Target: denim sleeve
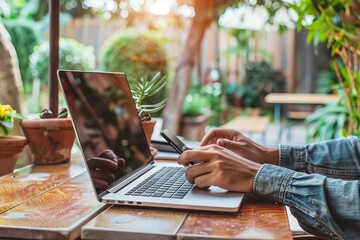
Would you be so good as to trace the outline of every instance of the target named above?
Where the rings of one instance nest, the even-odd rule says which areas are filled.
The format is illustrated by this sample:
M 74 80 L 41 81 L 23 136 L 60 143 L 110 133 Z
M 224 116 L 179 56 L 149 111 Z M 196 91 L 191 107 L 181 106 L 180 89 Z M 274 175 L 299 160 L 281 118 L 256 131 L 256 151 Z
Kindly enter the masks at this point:
M 330 239 L 360 239 L 360 184 L 359 180 L 345 180 L 332 178 L 318 174 L 310 174 L 299 172 L 286 168 L 269 164 L 264 164 L 258 172 L 255 178 L 253 188 L 253 193 L 258 196 L 269 201 L 277 203 L 281 203 L 289 206 L 293 214 L 298 220 L 303 229 L 312 234 Z
M 279 145 L 279 153 L 280 157 L 279 161 L 279 165 L 288 168 L 298 171 L 309 173 L 317 173 L 331 177 L 352 180 L 360 180 L 360 145 L 359 138 L 353 136 L 345 138 L 338 138 L 338 139 L 305 145 Z

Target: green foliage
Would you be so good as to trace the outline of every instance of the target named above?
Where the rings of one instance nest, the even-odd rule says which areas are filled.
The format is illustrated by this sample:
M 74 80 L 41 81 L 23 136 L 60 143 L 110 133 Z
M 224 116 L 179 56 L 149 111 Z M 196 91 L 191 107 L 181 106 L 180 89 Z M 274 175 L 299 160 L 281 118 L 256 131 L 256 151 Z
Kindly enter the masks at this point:
M 209 109 L 208 101 L 207 101 L 205 97 L 198 93 L 190 93 L 186 96 L 185 101 L 183 107 L 183 115 L 186 116 L 199 116 L 206 113 Z
M 0 17 L 5 18 L 16 18 L 20 16 L 21 9 L 25 6 L 27 1 L 25 0 L 2 0 L 0 3 L 1 8 L 0 9 Z
M 219 126 L 223 124 L 222 114 L 225 110 L 226 109 L 225 100 L 226 102 L 225 96 L 226 98 L 225 93 L 223 89 L 223 83 L 219 82 L 214 82 L 214 83 L 203 86 L 204 97 L 206 98 L 208 103 L 207 103 L 210 107 L 212 114 L 209 125 L 214 126 Z
M 222 114 L 225 110 L 226 106 L 226 98 L 224 90 L 222 81 L 223 77 L 218 69 L 212 68 L 214 69 L 210 69 L 209 74 L 205 79 L 206 84 L 201 83 L 199 79 L 195 78 L 192 79 L 190 88 L 184 102 L 183 107 L 182 116 L 190 116 L 194 117 L 202 115 L 211 113 L 209 125 L 214 126 L 219 126 L 223 124 L 223 120 Z M 214 71 L 212 75 L 210 71 Z
M 43 20 L 46 20 L 46 22 L 49 22 L 49 0 L 2 0 L 3 9 L 0 8 L 0 16 L 4 18 L 11 19 L 19 19 L 17 18 L 26 19 L 30 19 L 35 21 L 38 23 Z M 62 15 L 75 15 L 74 12 L 78 13 L 80 8 L 83 12 L 89 12 L 89 10 L 84 8 L 82 4 L 84 0 L 60 0 L 60 5 L 61 9 L 60 18 L 62 18 Z M 68 10 L 69 5 L 77 8 Z M 75 16 L 81 16 L 79 13 Z M 1 0 L 0 1 L 1 6 Z
M 335 85 L 337 85 L 337 80 L 335 72 L 333 71 L 327 70 L 329 71 L 321 71 L 316 81 L 317 87 L 315 91 L 316 93 L 329 94 L 333 92 Z
M 194 79 L 186 97 L 184 102 L 183 109 L 183 116 L 199 116 L 203 114 L 204 114 L 210 110 L 210 103 L 204 91 L 204 87 L 200 84 L 200 82 L 195 79 Z
M 160 71 L 160 76 L 166 76 L 167 72 L 167 58 L 162 43 L 164 40 L 160 32 L 151 30 L 141 33 L 133 29 L 125 29 L 114 34 L 104 45 L 101 50 L 100 63 L 103 69 L 107 71 L 124 72 L 128 77 L 132 81 L 140 79 L 144 76 L 153 76 Z M 155 95 L 145 100 L 144 104 L 154 104 L 159 102 L 166 97 L 166 89 L 165 87 Z M 160 115 L 161 111 L 152 115 L 154 116 Z
M 33 21 L 22 19 L 4 19 L 3 21 L 4 25 L 9 33 L 17 54 L 21 75 L 22 80 L 24 84 L 25 90 L 28 93 L 32 80 L 32 76 L 29 67 L 29 56 L 33 53 L 35 45 L 39 44 L 39 38 L 33 26 Z
M 91 70 L 95 68 L 95 58 L 94 51 L 93 47 L 81 44 L 75 40 L 71 39 L 61 38 L 59 44 L 59 68 L 73 70 Z M 45 41 L 40 45 L 35 47 L 35 51 L 30 57 L 30 68 L 34 78 L 38 79 L 44 83 L 48 83 L 48 75 L 49 53 L 49 42 Z
M 309 132 L 307 136 L 307 140 L 328 140 L 336 138 L 342 136 L 347 135 L 344 132 L 349 114 L 348 110 L 343 103 L 335 102 L 326 104 L 325 106 L 319 108 L 312 114 L 305 119 L 305 122 L 308 126 Z
M 239 99 L 239 106 L 242 107 L 260 107 L 261 104 L 258 93 L 255 88 L 252 87 L 251 84 L 242 84 L 237 88 L 235 93 L 235 97 Z
M 279 71 L 274 70 L 268 63 L 264 62 L 250 62 L 246 67 L 245 79 L 242 84 L 230 83 L 227 87 L 227 96 L 230 101 L 229 103 L 236 106 L 245 107 L 265 107 L 264 100 L 265 95 L 271 92 L 278 92 L 280 91 L 283 80 Z
M 360 42 L 358 38 L 360 31 L 359 27 L 360 21 L 360 5 L 359 1 L 347 0 L 328 1 L 318 0 L 304 0 L 298 5 L 291 5 L 299 13 L 298 28 L 302 28 L 302 21 L 307 17 L 312 17 L 312 23 L 306 26 L 309 30 L 308 38 L 308 42 L 313 42 L 316 47 L 321 42 L 327 42 L 327 46 L 331 51 L 331 55 L 334 57 L 333 64 L 335 72 L 342 90 L 341 98 L 341 102 L 348 110 L 347 122 L 348 126 L 343 132 L 348 135 L 355 135 L 360 136 L 359 126 L 360 124 L 360 115 L 359 111 L 360 101 L 360 75 L 358 63 L 360 58 Z M 328 119 L 328 115 L 323 115 L 323 118 Z
M 142 76 L 146 76 L 153 75 L 159 72 L 163 75 L 166 75 L 167 67 L 167 61 L 165 52 L 161 43 L 161 37 L 157 31 L 149 31 L 142 33 L 138 32 L 133 29 L 125 29 L 127 30 L 122 30 L 114 34 L 105 44 L 101 50 L 101 57 L 100 62 L 103 69 L 109 71 L 118 71 L 123 72 L 135 79 L 138 79 Z
M 327 1 L 317 0 L 303 0 L 299 5 L 294 8 L 299 15 L 298 28 L 302 27 L 302 21 L 306 18 L 311 18 L 314 20 L 305 28 L 309 28 L 308 38 L 308 42 L 313 42 L 316 47 L 321 42 L 327 42 L 329 48 L 331 48 L 332 56 L 343 46 L 347 44 L 351 44 L 357 49 L 360 47 L 360 41 L 353 41 L 358 35 L 358 28 L 355 21 L 360 19 L 356 13 L 360 4 L 350 0 Z M 346 15 L 352 15 L 353 19 L 346 19 Z M 354 7 L 354 9 L 350 8 Z
M 141 118 L 141 121 L 150 120 L 150 113 L 154 113 L 159 111 L 165 106 L 167 98 L 161 101 L 153 104 L 144 104 L 144 100 L 160 92 L 166 85 L 166 80 L 165 76 L 161 77 L 160 72 L 157 72 L 150 80 L 147 76 L 138 78 L 138 80 L 134 79 L 130 80 L 129 83 L 133 98 L 137 109 Z
M 271 60 L 271 56 L 269 53 L 262 49 L 252 48 L 250 46 L 250 42 L 255 36 L 255 31 L 240 29 L 230 28 L 225 30 L 229 33 L 229 35 L 233 36 L 236 44 L 226 49 L 225 48 L 224 55 L 226 57 L 231 57 L 229 56 L 240 54 L 240 53 L 245 55 L 246 62 L 247 61 L 249 61 L 249 58 L 251 54 L 258 56 L 265 60 L 266 62 L 270 62 Z

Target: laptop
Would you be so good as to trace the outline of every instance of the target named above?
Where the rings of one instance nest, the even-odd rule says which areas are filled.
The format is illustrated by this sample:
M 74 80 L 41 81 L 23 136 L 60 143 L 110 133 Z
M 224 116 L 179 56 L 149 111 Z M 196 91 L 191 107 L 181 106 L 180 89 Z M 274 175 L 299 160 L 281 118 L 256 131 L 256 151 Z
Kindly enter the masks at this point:
M 207 189 L 202 189 L 188 182 L 183 172 L 187 169 L 174 161 L 155 161 L 146 140 L 131 93 L 128 82 L 124 73 L 88 71 L 58 70 L 58 79 L 68 108 L 89 176 L 98 200 L 104 203 L 137 206 L 161 207 L 170 208 L 230 212 L 238 211 L 244 195 L 241 193 L 231 192 L 221 188 L 213 186 Z

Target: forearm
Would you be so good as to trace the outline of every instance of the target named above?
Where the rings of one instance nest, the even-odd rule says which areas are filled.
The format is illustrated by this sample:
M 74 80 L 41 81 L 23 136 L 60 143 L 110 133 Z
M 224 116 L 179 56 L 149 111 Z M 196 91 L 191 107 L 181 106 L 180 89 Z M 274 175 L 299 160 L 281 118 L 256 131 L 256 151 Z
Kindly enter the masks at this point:
M 360 145 L 357 137 L 349 137 L 347 138 L 341 138 L 329 141 L 320 142 L 318 143 L 298 146 L 292 145 L 279 145 L 279 165 L 295 170 L 310 173 L 318 173 L 332 177 L 346 179 L 360 179 Z
M 336 239 L 355 239 L 360 238 L 360 233 L 358 230 L 360 226 L 360 201 L 359 190 L 360 184 L 358 180 L 350 181 L 329 178 L 318 174 L 309 174 L 296 172 L 292 170 L 277 166 L 266 164 L 257 173 L 253 186 L 253 190 L 254 194 L 270 201 L 284 204 L 290 207 L 295 216 L 304 229 L 316 235 L 325 234 L 326 237 Z

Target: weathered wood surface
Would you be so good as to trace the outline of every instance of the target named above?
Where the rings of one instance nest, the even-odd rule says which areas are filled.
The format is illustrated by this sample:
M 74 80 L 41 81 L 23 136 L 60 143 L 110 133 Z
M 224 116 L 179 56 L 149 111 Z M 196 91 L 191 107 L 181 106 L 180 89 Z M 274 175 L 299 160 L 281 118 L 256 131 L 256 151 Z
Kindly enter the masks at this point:
M 81 158 L 82 157 L 73 157 L 69 163 L 53 165 L 35 165 L 24 168 L 15 173 L 9 174 L 0 178 L 0 239 L 8 238 L 25 239 L 78 239 L 81 233 L 83 239 L 157 239 L 285 239 L 291 239 L 291 234 L 286 213 L 284 206 L 261 202 L 247 196 L 238 213 L 221 213 L 163 209 L 139 207 L 109 206 L 98 202 L 95 195 Z
M 41 194 L 85 172 L 85 167 L 81 156 L 78 154 L 71 158 L 70 162 L 64 164 L 48 165 L 30 165 L 20 169 L 16 172 L 0 177 L 0 213 L 8 210 L 28 200 L 33 197 Z
M 145 208 L 131 208 L 127 207 L 113 206 L 96 217 L 83 227 L 82 228 L 82 238 L 90 240 L 133 239 L 140 239 L 144 240 L 147 239 L 156 240 L 175 239 L 177 231 L 187 216 L 187 212 L 183 211 L 151 209 Z
M 196 213 L 191 213 L 187 218 L 183 225 L 178 232 L 178 239 L 274 239 L 278 240 L 285 239 L 292 239 L 292 236 L 288 222 L 286 211 L 284 206 L 270 203 L 258 202 L 252 200 L 248 201 L 244 201 L 239 211 L 235 214 Z
M 93 240 L 132 239 L 237 239 L 292 239 L 292 235 L 290 229 L 285 208 L 285 206 L 261 202 L 252 198 L 246 198 L 242 205 L 238 213 L 222 213 L 191 211 L 160 210 L 158 209 L 148 210 L 144 208 L 113 207 L 103 212 L 92 220 L 82 228 L 82 235 L 83 239 Z
M 7 211 L 0 214 L 0 238 L 33 239 L 77 239 L 80 235 L 80 228 L 106 206 L 97 201 L 87 174 L 83 174 L 62 184 L 29 198 L 27 201 Z

